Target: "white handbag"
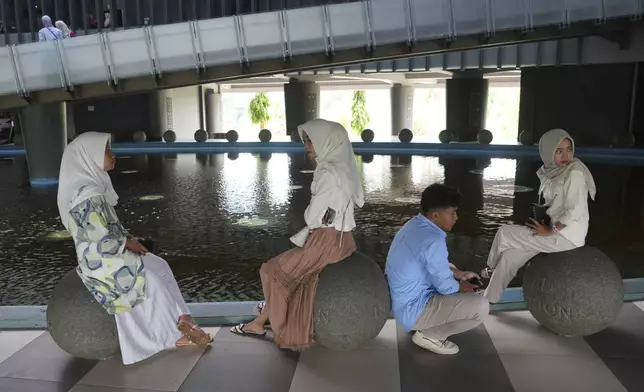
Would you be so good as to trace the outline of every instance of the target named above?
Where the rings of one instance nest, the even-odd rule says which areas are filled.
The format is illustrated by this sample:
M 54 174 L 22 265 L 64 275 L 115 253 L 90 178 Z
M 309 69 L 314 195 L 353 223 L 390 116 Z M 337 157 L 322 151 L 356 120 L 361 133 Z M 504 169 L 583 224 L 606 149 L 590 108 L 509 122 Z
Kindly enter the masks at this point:
M 299 247 L 303 247 L 310 233 L 309 227 L 305 227 L 297 233 L 291 237 L 290 236 L 290 241 L 295 245 Z

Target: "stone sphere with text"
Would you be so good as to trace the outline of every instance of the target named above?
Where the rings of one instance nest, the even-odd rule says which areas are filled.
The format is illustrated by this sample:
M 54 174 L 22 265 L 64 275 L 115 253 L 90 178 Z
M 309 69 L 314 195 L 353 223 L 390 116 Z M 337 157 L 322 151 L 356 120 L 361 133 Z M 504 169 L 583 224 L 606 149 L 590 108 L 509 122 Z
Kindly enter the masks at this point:
M 587 245 L 570 251 L 537 255 L 529 263 L 523 277 L 523 291 L 526 304 L 531 313 L 540 324 L 558 334 L 570 337 L 587 336 L 603 330 L 615 321 L 623 305 L 624 287 L 620 272 L 612 260 L 600 250 Z

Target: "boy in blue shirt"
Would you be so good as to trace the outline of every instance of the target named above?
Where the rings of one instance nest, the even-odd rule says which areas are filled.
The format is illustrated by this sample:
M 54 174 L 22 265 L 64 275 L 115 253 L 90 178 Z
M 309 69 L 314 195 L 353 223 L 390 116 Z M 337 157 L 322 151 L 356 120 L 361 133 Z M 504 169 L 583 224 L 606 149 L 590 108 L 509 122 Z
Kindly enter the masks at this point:
M 482 318 L 489 313 L 489 303 L 484 297 L 475 293 L 477 286 L 468 282 L 474 278 L 481 278 L 475 273 L 456 269 L 448 260 L 448 252 L 446 242 L 446 232 L 450 231 L 458 219 L 457 210 L 463 198 L 458 191 L 442 184 L 433 184 L 424 190 L 421 200 L 421 213 L 406 223 L 395 236 L 388 254 L 385 271 L 390 289 L 394 318 L 408 331 L 416 331 L 412 339 L 415 344 L 434 353 L 446 355 L 458 353 L 459 349 L 457 345 L 447 340 L 449 336 L 467 331 L 476 327 L 482 322 Z

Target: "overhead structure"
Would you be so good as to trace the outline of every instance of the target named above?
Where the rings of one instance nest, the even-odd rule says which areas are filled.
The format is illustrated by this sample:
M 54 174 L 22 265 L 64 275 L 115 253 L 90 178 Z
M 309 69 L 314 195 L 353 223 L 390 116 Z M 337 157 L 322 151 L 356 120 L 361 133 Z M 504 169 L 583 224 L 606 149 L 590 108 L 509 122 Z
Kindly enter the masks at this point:
M 639 0 L 566 1 L 468 0 L 372 0 L 269 12 L 123 30 L 106 31 L 73 39 L 30 43 L 0 48 L 0 109 L 36 104 L 136 92 L 228 80 L 245 76 L 265 75 L 413 56 L 423 54 L 444 53 L 481 47 L 585 36 L 620 28 L 630 20 L 641 19 L 644 8 Z

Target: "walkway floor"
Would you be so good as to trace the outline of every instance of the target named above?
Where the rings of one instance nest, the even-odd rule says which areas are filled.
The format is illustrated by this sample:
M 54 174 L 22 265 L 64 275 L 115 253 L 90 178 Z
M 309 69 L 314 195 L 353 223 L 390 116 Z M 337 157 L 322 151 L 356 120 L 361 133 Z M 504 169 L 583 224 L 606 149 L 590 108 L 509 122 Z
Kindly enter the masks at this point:
M 0 333 L 0 392 L 143 392 L 166 391 L 195 392 L 217 391 L 226 392 L 412 392 L 429 391 L 433 392 L 578 391 L 582 392 L 644 391 L 644 303 L 625 303 L 617 322 L 607 330 L 586 338 L 570 339 L 555 335 L 544 329 L 525 311 L 493 313 L 481 327 L 452 339 L 461 346 L 461 353 L 452 357 L 439 356 L 422 350 L 411 343 L 410 336 L 399 329 L 394 321 L 389 321 L 378 338 L 362 349 L 351 352 L 334 352 L 318 347 L 299 353 L 280 351 L 268 340 L 238 337 L 228 332 L 228 328 L 208 328 L 216 335 L 214 344 L 208 349 L 186 349 L 164 352 L 142 363 L 127 367 L 123 366 L 118 358 L 97 362 L 74 359 L 58 348 L 45 331 L 7 331 Z

